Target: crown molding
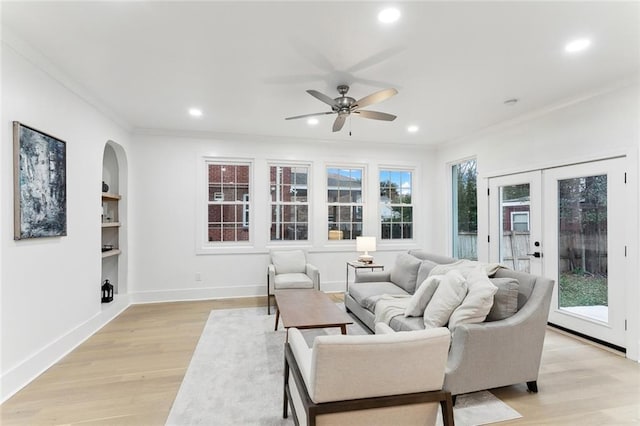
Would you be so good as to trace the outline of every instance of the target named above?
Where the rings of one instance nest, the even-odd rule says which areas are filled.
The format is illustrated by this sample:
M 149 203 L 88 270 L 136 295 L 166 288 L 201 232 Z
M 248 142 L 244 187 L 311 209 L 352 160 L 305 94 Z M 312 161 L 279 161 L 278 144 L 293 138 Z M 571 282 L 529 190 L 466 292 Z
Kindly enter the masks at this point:
M 87 88 L 79 83 L 66 72 L 52 62 L 45 56 L 32 46 L 26 42 L 4 25 L 2 28 L 1 41 L 4 48 L 8 48 L 29 62 L 68 90 L 73 93 L 93 108 L 127 132 L 132 133 L 132 127 L 130 123 L 105 104 Z
M 457 138 L 435 144 L 435 148 L 442 149 L 445 145 L 449 147 L 454 145 L 458 145 L 470 142 L 486 136 L 496 134 L 516 125 L 532 121 L 550 114 L 610 93 L 626 88 L 640 85 L 640 77 L 634 75 L 624 79 L 619 80 L 584 93 L 579 96 L 564 99 L 554 103 L 516 117 L 512 119 L 507 120 L 491 125 Z

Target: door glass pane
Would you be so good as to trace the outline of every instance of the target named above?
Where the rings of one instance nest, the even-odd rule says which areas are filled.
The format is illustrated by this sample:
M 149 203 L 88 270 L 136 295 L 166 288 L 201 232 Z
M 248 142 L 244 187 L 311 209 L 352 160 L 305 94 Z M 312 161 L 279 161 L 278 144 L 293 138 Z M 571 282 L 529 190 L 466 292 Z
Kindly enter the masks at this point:
M 559 308 L 578 314 L 606 322 L 608 321 L 608 293 L 607 278 L 608 274 L 607 225 L 607 175 L 600 175 L 562 180 L 558 181 L 558 226 Z
M 516 271 L 530 272 L 529 242 L 530 238 L 529 226 L 530 220 L 530 184 L 523 184 L 504 186 L 500 187 L 500 228 L 502 231 L 502 236 L 500 242 L 500 263 Z

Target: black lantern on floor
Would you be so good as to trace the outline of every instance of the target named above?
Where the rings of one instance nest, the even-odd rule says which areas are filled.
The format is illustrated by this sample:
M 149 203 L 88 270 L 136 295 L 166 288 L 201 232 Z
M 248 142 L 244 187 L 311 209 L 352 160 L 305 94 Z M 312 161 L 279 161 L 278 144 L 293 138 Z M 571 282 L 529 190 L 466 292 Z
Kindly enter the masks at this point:
M 102 300 L 101 298 L 102 303 L 108 303 L 112 301 L 113 301 L 114 287 L 109 281 L 110 280 L 106 279 L 103 284 L 101 288 L 102 294 Z

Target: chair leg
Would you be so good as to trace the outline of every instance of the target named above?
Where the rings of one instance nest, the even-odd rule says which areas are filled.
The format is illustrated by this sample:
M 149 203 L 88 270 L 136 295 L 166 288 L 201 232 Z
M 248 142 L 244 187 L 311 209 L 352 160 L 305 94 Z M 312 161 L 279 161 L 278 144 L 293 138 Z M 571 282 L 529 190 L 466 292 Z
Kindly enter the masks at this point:
M 271 300 L 270 291 L 270 284 L 269 273 L 267 273 L 267 305 L 268 315 L 270 315 Z
M 283 418 L 287 418 L 288 416 L 288 399 L 287 390 L 289 378 L 289 365 L 285 356 L 284 363 L 284 375 L 283 398 Z
M 527 385 L 528 391 L 532 393 L 536 393 L 538 392 L 537 381 L 530 381 L 526 383 Z
M 441 402 L 441 406 L 443 422 L 443 426 L 454 426 L 453 407 L 455 399 L 455 396 L 452 396 L 448 391 L 446 394 L 445 400 Z

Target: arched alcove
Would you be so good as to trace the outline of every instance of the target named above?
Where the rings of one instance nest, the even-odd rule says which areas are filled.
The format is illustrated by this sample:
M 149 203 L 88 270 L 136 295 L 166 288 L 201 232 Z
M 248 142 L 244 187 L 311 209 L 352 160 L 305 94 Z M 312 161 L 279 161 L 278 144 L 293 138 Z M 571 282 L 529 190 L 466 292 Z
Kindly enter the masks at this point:
M 102 218 L 101 222 L 102 234 L 102 270 L 101 284 L 108 280 L 114 287 L 114 298 L 127 293 L 127 196 L 127 166 L 126 155 L 122 146 L 112 141 L 108 141 L 105 145 L 103 156 L 102 181 Z

